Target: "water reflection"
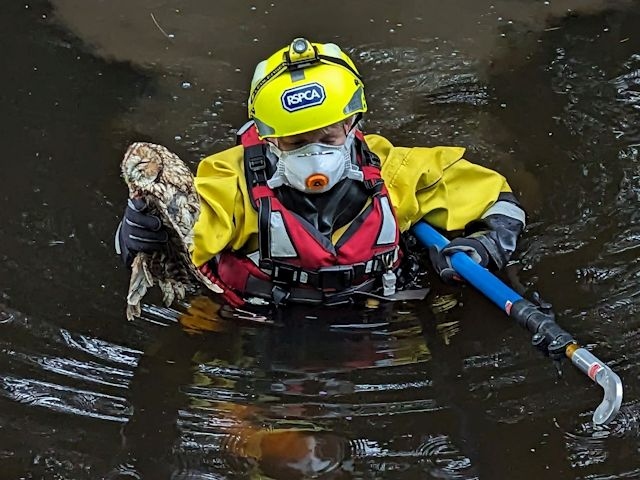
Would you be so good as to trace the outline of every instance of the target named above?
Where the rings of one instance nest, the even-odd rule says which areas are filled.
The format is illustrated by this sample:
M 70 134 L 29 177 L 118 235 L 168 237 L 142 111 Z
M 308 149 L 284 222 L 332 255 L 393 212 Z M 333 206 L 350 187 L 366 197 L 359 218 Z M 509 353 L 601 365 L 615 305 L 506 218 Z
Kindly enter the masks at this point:
M 422 425 L 444 408 L 429 376 L 430 357 L 421 328 L 409 327 L 417 312 L 408 304 L 394 309 L 390 303 L 374 311 L 358 309 L 311 310 L 307 308 L 282 317 L 280 326 L 255 325 L 251 322 L 231 324 L 220 315 L 221 306 L 206 297 L 197 298 L 176 319 L 182 332 L 167 327 L 141 358 L 130 388 L 132 414 L 123 430 L 123 449 L 111 478 L 124 478 L 128 475 L 152 476 L 172 474 L 180 478 L 202 472 L 223 474 L 231 468 L 237 475 L 264 474 L 281 478 L 334 477 L 363 474 L 363 468 L 384 471 L 431 471 L 447 478 L 474 478 L 473 465 L 455 444 L 449 428 L 427 436 L 419 426 L 397 428 L 394 418 L 423 418 Z M 371 325 L 370 329 L 344 330 L 345 321 L 355 325 L 359 315 L 361 324 Z M 330 322 L 320 321 L 317 316 L 332 315 L 341 328 L 333 329 Z M 384 422 L 384 432 L 370 432 L 370 421 Z M 155 311 L 151 319 L 155 323 L 159 312 Z M 429 342 L 442 343 L 441 339 L 430 338 Z M 162 392 L 161 399 L 151 391 Z M 145 310 L 143 321 L 149 320 Z

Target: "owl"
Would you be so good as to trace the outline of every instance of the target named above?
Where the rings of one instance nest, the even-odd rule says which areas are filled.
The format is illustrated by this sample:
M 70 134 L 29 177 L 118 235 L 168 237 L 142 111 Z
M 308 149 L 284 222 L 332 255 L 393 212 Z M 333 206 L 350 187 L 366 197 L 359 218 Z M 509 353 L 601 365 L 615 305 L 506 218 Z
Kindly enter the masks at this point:
M 137 142 L 130 145 L 121 164 L 122 176 L 128 188 L 130 197 L 135 198 L 143 197 L 146 201 L 150 213 L 159 217 L 167 231 L 169 237 L 167 248 L 153 254 L 137 253 L 133 261 L 127 300 L 127 316 L 129 320 L 140 316 L 140 303 L 149 288 L 157 284 L 162 291 L 164 304 L 169 307 L 175 299 L 183 299 L 188 288 L 198 282 L 217 294 L 223 290 L 197 269 L 191 260 L 190 252 L 193 242 L 193 229 L 199 214 L 199 197 L 195 189 L 194 179 L 190 170 L 180 158 L 163 146 L 144 142 Z

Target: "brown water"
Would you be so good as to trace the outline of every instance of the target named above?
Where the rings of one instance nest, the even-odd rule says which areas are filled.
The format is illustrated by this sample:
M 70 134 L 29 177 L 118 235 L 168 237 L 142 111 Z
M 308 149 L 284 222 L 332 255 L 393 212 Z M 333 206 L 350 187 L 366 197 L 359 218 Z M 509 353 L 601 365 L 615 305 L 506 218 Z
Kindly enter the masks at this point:
M 270 478 L 392 479 L 452 478 L 563 478 L 589 479 L 640 478 L 639 442 L 640 246 L 640 157 L 640 4 L 631 1 L 569 0 L 302 2 L 37 0 L 3 2 L 0 33 L 4 71 L 0 79 L 0 126 L 3 139 L 0 246 L 0 479 L 172 478 L 177 479 Z M 366 78 L 371 109 L 366 127 L 404 145 L 462 144 L 469 158 L 506 174 L 531 216 L 511 278 L 553 302 L 560 323 L 610 365 L 623 379 L 626 394 L 622 412 L 609 428 L 594 428 L 589 421 L 602 392 L 566 362 L 559 378 L 553 363 L 531 348 L 529 336 L 470 288 L 452 289 L 431 281 L 433 292 L 424 302 L 328 312 L 291 312 L 276 326 L 257 325 L 225 314 L 212 299 L 195 298 L 170 310 L 148 302 L 143 319 L 128 324 L 123 313 L 127 274 L 113 253 L 112 236 L 127 194 L 117 169 L 126 145 L 141 138 L 164 144 L 195 167 L 200 157 L 233 144 L 234 129 L 244 122 L 248 81 L 255 63 L 300 33 L 318 41 L 334 41 L 348 49 Z

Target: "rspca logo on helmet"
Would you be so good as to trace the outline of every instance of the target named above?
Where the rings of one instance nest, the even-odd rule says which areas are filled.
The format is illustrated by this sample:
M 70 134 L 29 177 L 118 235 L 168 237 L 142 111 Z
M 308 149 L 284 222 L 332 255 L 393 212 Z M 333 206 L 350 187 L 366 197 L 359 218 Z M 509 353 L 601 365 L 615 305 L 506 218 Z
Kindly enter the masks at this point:
M 285 90 L 282 95 L 281 102 L 285 110 L 292 112 L 313 106 L 316 106 L 322 104 L 326 98 L 326 95 L 323 87 L 319 84 L 314 82 L 309 84 Z

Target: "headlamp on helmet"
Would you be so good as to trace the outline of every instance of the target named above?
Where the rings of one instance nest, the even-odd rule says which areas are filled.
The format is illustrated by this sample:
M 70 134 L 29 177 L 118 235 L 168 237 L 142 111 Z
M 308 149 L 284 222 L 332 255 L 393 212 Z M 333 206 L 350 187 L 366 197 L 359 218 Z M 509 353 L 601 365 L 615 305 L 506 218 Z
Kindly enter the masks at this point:
M 314 130 L 339 122 L 355 114 L 366 112 L 367 108 L 362 81 L 359 72 L 349 57 L 335 44 L 322 44 L 312 43 L 304 38 L 296 38 L 290 44 L 257 65 L 252 82 L 248 105 L 249 115 L 255 122 L 261 138 L 289 136 Z

